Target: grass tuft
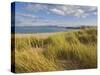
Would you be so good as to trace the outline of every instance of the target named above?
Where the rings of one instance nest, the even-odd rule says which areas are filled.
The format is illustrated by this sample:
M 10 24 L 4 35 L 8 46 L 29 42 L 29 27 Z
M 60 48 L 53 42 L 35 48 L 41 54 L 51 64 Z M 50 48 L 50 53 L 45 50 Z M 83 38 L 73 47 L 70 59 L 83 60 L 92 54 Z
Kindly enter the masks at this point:
M 86 28 L 88 29 L 83 29 L 75 31 L 67 32 L 61 32 L 44 39 L 36 37 L 17 37 L 15 39 L 15 46 L 16 44 L 15 51 L 15 69 L 17 73 L 30 72 L 53 71 L 62 70 L 79 69 L 92 68 L 96 68 L 97 66 L 97 51 L 96 53 L 97 47 L 97 30 L 94 28 Z M 14 65 L 13 63 L 12 65 Z

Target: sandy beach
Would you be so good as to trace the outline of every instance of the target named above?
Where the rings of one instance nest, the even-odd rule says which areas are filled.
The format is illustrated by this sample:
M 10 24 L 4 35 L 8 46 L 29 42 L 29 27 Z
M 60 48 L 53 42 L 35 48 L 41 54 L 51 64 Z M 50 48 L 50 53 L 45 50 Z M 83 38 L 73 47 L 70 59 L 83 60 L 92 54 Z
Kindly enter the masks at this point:
M 15 36 L 16 38 L 27 37 L 34 37 L 32 36 L 36 37 L 41 38 L 46 38 L 52 35 L 54 35 L 58 33 L 59 32 L 55 32 L 51 33 L 32 33 L 24 34 L 16 33 Z

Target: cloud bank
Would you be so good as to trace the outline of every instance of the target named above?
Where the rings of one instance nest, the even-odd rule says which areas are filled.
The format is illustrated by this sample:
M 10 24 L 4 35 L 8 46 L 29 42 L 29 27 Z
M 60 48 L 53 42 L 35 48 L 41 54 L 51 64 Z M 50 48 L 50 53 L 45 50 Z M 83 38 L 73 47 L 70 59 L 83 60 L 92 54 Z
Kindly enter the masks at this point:
M 96 17 L 97 15 L 97 7 L 89 6 L 84 6 L 68 5 L 60 5 L 48 4 L 44 4 L 28 3 L 24 3 L 23 2 L 24 6 L 22 6 L 19 8 L 16 7 L 17 9 L 15 25 L 21 26 L 25 25 L 23 26 L 31 26 L 46 25 L 61 25 L 65 26 L 65 25 L 69 24 L 67 20 L 63 21 L 64 20 L 57 20 L 59 19 L 52 20 L 52 17 L 50 20 L 49 17 L 52 15 L 53 16 L 57 15 L 56 16 L 64 17 L 65 18 L 69 17 L 73 19 L 73 18 L 76 19 L 81 19 L 79 20 L 83 19 L 87 19 L 89 20 L 88 18 L 92 16 Z M 41 17 L 42 14 L 40 13 L 43 13 L 49 16 L 47 17 L 49 18 L 47 18 Z M 23 13 L 21 12 L 21 13 L 18 11 L 24 11 Z M 37 13 L 38 13 L 38 15 L 34 14 Z M 72 24 L 74 23 L 69 23 Z M 79 23 L 80 25 L 80 22 Z
M 83 6 L 69 5 L 54 5 L 50 4 L 52 5 L 48 4 L 34 4 L 30 3 L 28 4 L 24 7 L 22 7 L 23 9 L 29 11 L 30 12 L 34 12 L 45 11 L 45 12 L 50 14 L 51 13 L 52 13 L 63 16 L 69 16 L 69 15 L 74 17 L 83 18 L 87 17 L 92 14 L 94 15 L 98 15 L 96 14 L 97 12 L 97 7 L 89 6 Z

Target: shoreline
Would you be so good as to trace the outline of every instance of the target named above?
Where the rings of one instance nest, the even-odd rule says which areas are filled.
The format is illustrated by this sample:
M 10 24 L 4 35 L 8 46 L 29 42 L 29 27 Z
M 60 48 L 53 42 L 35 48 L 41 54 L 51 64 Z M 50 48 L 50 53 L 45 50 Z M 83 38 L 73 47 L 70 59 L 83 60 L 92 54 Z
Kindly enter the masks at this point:
M 43 32 L 39 33 L 15 33 L 15 38 L 19 38 L 30 37 L 43 38 L 41 39 L 49 38 L 47 37 L 60 33 L 61 33 L 65 32 L 63 33 L 67 32 L 71 32 L 79 30 L 79 29 L 75 30 L 67 31 L 55 32 L 45 32 L 41 33 Z M 12 35 L 14 34 L 13 32 Z
M 12 35 L 15 35 L 15 38 L 19 38 L 30 37 L 43 38 L 48 38 L 48 37 L 56 34 L 66 32 L 64 31 L 60 31 L 62 32 L 45 32 L 41 33 L 43 32 L 39 33 L 14 33 L 16 34 L 12 33 Z M 78 31 L 81 29 L 77 29 L 77 30 L 66 31 L 67 32 L 71 32 Z
M 60 32 L 51 32 L 49 33 L 15 33 L 15 37 L 17 38 L 26 37 L 35 37 L 42 38 L 46 38 L 52 35 L 54 35 L 58 33 L 62 33 Z M 13 35 L 13 34 L 12 33 L 12 35 Z

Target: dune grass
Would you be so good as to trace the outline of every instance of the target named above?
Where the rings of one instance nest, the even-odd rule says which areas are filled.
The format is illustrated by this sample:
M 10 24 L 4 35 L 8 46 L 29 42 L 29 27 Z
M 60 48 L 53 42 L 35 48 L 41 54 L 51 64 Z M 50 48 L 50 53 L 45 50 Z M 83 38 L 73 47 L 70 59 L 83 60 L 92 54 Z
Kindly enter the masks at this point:
M 77 69 L 81 69 L 96 68 L 97 66 L 97 51 L 96 53 L 97 47 L 97 30 L 94 28 L 85 28 L 87 29 L 82 29 L 75 31 L 64 32 L 60 32 L 49 37 L 44 39 L 32 36 L 28 37 L 24 38 L 26 37 L 15 38 L 15 64 L 11 64 L 14 65 L 15 65 L 15 71 L 16 73 L 31 72 L 51 71 L 66 70 Z

